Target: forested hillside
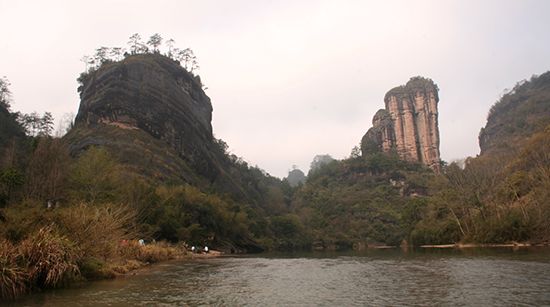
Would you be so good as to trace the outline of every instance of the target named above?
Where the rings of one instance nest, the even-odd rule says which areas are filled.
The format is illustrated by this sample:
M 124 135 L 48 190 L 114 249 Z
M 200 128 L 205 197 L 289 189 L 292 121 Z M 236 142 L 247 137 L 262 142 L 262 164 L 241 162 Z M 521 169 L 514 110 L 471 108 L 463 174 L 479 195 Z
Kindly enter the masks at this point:
M 172 40 L 165 53 L 161 49 L 162 37 L 155 35 L 145 44 L 138 35 L 132 35 L 129 49 L 100 47 L 86 62 L 88 66 L 79 78 L 80 110 L 64 138 L 53 137 L 53 118 L 49 112 L 25 114 L 11 111 L 12 100 L 7 79 L 1 79 L 0 97 L 0 268 L 4 284 L 0 285 L 1 297 L 13 297 L 32 289 L 54 287 L 68 280 L 109 277 L 134 265 L 174 257 L 176 249 L 172 245 L 152 244 L 145 248 L 132 243 L 140 239 L 150 242 L 163 241 L 180 245 L 206 245 L 228 252 L 252 252 L 301 249 L 331 250 L 390 245 L 416 246 L 428 244 L 528 242 L 537 244 L 550 242 L 550 72 L 520 83 L 491 108 L 486 126 L 480 132 L 481 155 L 466 159 L 464 167 L 439 161 L 437 117 L 437 86 L 430 80 L 430 91 L 421 96 L 411 91 L 403 101 L 389 100 L 388 116 L 408 112 L 410 119 L 392 118 L 404 127 L 419 125 L 424 127 L 394 140 L 395 146 L 385 147 L 382 129 L 371 132 L 381 143 L 362 155 L 356 147 L 349 158 L 337 161 L 328 155 L 316 155 L 307 176 L 297 168 L 285 181 L 278 179 L 230 152 L 224 140 L 215 138 L 211 123 L 213 106 L 196 71 L 199 65 L 191 50 L 175 48 Z M 415 142 L 416 133 L 437 136 L 423 150 L 431 159 L 411 158 L 393 147 Z M 411 106 L 420 101 L 419 109 L 432 108 L 420 120 L 414 117 Z

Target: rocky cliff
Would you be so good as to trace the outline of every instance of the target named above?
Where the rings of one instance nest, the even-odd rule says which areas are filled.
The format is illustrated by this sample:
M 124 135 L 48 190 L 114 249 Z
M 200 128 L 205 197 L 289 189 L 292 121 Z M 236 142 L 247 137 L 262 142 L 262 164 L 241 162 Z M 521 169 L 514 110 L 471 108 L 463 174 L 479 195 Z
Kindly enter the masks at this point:
M 178 228 L 171 223 L 163 232 L 167 238 L 175 238 L 185 227 L 195 227 L 200 224 L 200 234 L 214 239 L 218 245 L 237 250 L 258 251 L 262 249 L 255 240 L 269 234 L 265 217 L 287 213 L 286 197 L 281 181 L 256 167 L 250 167 L 243 159 L 227 153 L 227 144 L 213 136 L 211 121 L 213 108 L 210 100 L 203 90 L 200 79 L 187 71 L 175 60 L 157 53 L 128 55 L 120 61 L 103 63 L 100 67 L 81 75 L 79 89 L 81 100 L 74 128 L 63 138 L 69 143 L 71 156 L 79 156 L 93 146 L 105 149 L 116 164 L 116 178 L 132 181 L 136 178 L 152 187 L 163 186 L 192 186 L 206 195 L 208 202 L 192 201 L 192 207 L 180 205 L 186 203 L 185 198 L 177 199 L 179 210 L 171 207 L 169 216 L 175 212 L 189 212 L 186 218 L 176 217 Z M 237 220 L 254 230 L 244 230 L 238 234 L 231 231 L 240 225 Z M 230 206 L 227 215 L 219 214 L 225 205 Z
M 375 152 L 395 152 L 404 160 L 423 163 L 439 173 L 440 169 L 439 137 L 438 124 L 438 88 L 432 80 L 420 77 L 414 77 L 409 80 L 406 85 L 394 88 L 385 95 L 385 109 L 378 110 L 373 119 L 373 127 L 368 130 L 361 142 L 363 156 Z
M 81 75 L 79 89 L 81 101 L 74 128 L 66 137 L 71 145 L 71 150 L 74 155 L 92 145 L 105 146 L 116 155 L 118 160 L 142 176 L 166 181 L 179 180 L 200 186 L 217 185 L 236 194 L 243 194 L 227 173 L 229 169 L 226 164 L 225 148 L 213 137 L 211 122 L 212 114 L 212 107 L 209 97 L 203 92 L 200 78 L 189 73 L 174 60 L 159 54 L 130 55 L 120 62 L 105 63 L 95 71 Z

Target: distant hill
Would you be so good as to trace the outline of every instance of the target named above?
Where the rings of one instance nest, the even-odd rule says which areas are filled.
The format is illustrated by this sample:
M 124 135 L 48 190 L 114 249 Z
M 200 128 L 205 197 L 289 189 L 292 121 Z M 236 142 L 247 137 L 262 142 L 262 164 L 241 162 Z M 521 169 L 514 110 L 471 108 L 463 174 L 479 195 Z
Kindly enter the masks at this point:
M 300 185 L 301 184 L 305 183 L 306 179 L 307 179 L 304 173 L 299 169 L 296 168 L 288 172 L 286 179 L 291 187 L 296 187 Z
M 514 88 L 493 105 L 489 113 L 486 126 L 482 128 L 479 134 L 479 143 L 482 155 L 490 153 L 500 153 L 502 154 L 514 152 L 523 144 L 528 137 L 539 131 L 541 131 L 550 124 L 550 72 L 547 72 L 537 77 L 534 77 L 527 81 L 518 82 Z

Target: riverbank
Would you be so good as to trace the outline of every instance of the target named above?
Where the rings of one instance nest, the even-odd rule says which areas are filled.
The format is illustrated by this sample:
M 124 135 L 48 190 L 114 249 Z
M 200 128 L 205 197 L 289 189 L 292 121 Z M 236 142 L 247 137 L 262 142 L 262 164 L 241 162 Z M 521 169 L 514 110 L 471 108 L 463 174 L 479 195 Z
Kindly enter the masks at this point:
M 39 237 L 27 240 L 15 246 L 7 241 L 0 241 L 0 300 L 12 300 L 33 292 L 39 292 L 46 289 L 67 287 L 75 283 L 97 280 L 110 279 L 136 274 L 141 270 L 145 270 L 153 264 L 174 260 L 201 258 L 212 258 L 222 256 L 221 252 L 213 250 L 208 253 L 191 253 L 184 244 L 172 244 L 164 242 L 156 242 L 148 244 L 144 244 L 135 240 L 131 241 L 123 240 L 114 247 L 117 251 L 111 251 L 109 258 L 89 257 L 75 249 L 72 245 L 53 236 L 49 229 L 39 231 Z
M 443 249 L 454 248 L 458 249 L 479 248 L 501 248 L 506 247 L 510 248 L 533 247 L 546 247 L 550 246 L 550 243 L 537 243 L 535 244 L 527 242 L 513 242 L 509 243 L 458 243 L 452 244 L 430 245 L 422 245 L 418 247 L 423 248 L 428 248 Z
M 379 244 L 354 244 L 352 250 L 359 251 L 373 249 L 379 250 L 382 249 L 395 249 L 399 248 L 404 249 L 412 248 L 433 249 L 457 249 L 480 248 L 511 248 L 534 247 L 550 247 L 550 242 L 540 242 L 536 243 L 528 242 L 520 242 L 498 243 L 462 243 L 458 243 L 425 245 L 413 246 L 405 244 L 398 246 L 387 245 Z
M 108 264 L 104 271 L 99 271 L 100 274 L 94 278 L 87 277 L 91 280 L 110 279 L 122 277 L 129 275 L 134 275 L 146 270 L 153 265 L 175 260 L 196 259 L 207 259 L 219 257 L 223 255 L 221 251 L 211 250 L 207 253 L 193 253 L 188 250 L 184 244 L 176 245 L 163 242 L 159 243 L 154 243 L 141 246 L 137 246 L 137 252 L 135 250 L 131 253 L 132 257 Z
M 174 261 L 190 260 L 201 259 L 208 259 L 220 257 L 224 255 L 224 253 L 220 251 L 212 250 L 207 253 L 193 253 L 186 250 L 186 252 L 178 254 L 174 257 L 163 259 L 156 261 L 150 262 L 146 262 L 131 260 L 124 264 L 117 265 L 112 275 L 102 279 L 108 279 L 123 278 L 129 276 L 133 276 L 148 272 L 152 269 L 158 264 L 163 264 L 170 263 Z

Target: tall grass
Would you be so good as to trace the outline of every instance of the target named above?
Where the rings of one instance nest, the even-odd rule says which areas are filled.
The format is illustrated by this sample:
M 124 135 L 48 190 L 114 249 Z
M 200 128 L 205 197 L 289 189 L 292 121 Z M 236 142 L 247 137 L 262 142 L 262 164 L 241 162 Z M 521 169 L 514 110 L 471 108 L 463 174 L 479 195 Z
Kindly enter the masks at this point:
M 75 279 L 83 278 L 107 278 L 122 274 L 146 264 L 175 258 L 185 253 L 184 248 L 176 248 L 165 243 L 149 244 L 145 246 L 138 244 L 137 239 L 145 237 L 137 225 L 136 211 L 123 204 L 82 204 L 46 211 L 31 207 L 17 215 L 17 209 L 10 210 L 0 234 L 7 239 L 0 240 L 0 299 L 12 299 L 33 290 L 57 287 Z M 34 220 L 34 224 L 17 225 L 21 220 L 20 216 L 27 216 L 29 221 Z M 17 229 L 19 235 L 7 240 L 10 229 Z
M 9 241 L 1 240 L 0 243 L 0 299 L 12 299 L 26 293 L 28 289 L 27 283 L 29 274 L 27 273 L 25 269 L 17 265 L 18 251 Z
M 80 272 L 76 262 L 82 257 L 75 245 L 65 237 L 58 234 L 54 231 L 53 226 L 47 226 L 40 229 L 39 231 L 23 241 L 19 247 L 19 252 L 23 262 L 27 266 L 30 281 L 32 285 L 42 288 L 49 287 L 54 287 L 61 283 L 64 279 L 78 276 Z
M 141 246 L 135 241 L 130 241 L 121 251 L 121 255 L 126 259 L 134 259 L 146 263 L 154 263 L 158 262 L 177 258 L 177 257 L 185 255 L 186 251 L 184 246 L 176 247 L 165 242 L 158 242 Z
M 136 223 L 136 212 L 125 205 L 119 204 L 92 205 L 82 203 L 62 210 L 57 217 L 57 221 L 63 232 L 67 234 L 68 238 L 77 245 L 85 257 L 99 258 L 105 261 L 119 256 L 120 241 L 126 240 L 139 238 L 139 232 Z

